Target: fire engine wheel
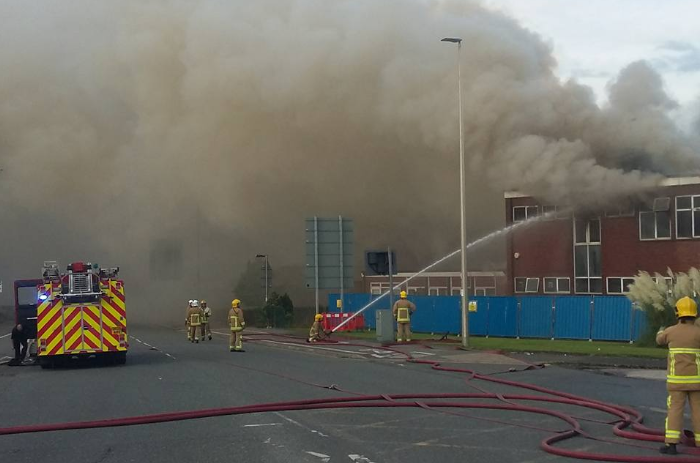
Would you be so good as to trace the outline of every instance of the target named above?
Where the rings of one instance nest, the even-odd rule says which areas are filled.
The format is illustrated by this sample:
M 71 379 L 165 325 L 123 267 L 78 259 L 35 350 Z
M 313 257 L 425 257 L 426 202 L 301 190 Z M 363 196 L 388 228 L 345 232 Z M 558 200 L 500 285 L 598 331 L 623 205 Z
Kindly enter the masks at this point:
M 113 354 L 113 362 L 118 365 L 122 365 L 126 364 L 126 352 L 119 352 Z
M 54 360 L 53 358 L 52 358 L 43 357 L 39 358 L 39 363 L 42 369 L 53 369 L 55 365 Z

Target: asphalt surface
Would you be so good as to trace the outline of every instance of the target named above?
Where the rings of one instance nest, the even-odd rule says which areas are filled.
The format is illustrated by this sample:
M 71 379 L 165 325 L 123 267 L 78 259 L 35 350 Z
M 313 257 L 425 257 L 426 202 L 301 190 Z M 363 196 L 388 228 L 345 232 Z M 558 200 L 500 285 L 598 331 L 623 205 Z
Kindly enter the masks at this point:
M 0 367 L 0 426 L 24 425 L 109 418 L 313 398 L 340 397 L 349 394 L 312 385 L 335 385 L 353 392 L 372 394 L 429 392 L 476 392 L 462 374 L 432 371 L 428 366 L 411 364 L 376 350 L 339 345 L 318 349 L 266 342 L 245 342 L 246 353 L 229 353 L 225 335 L 199 344 L 187 343 L 184 331 L 162 327 L 131 327 L 131 345 L 126 366 L 102 366 L 91 363 L 53 370 L 42 370 L 38 367 Z M 230 416 L 139 426 L 0 436 L 0 461 L 17 462 L 235 462 L 453 462 L 485 458 L 500 462 L 572 461 L 542 452 L 538 443 L 551 433 L 517 426 L 526 424 L 558 431 L 566 427 L 554 418 L 512 412 L 465 410 L 469 417 L 418 409 L 364 409 L 298 411 Z M 521 369 L 515 360 L 489 362 L 458 366 L 636 408 L 645 414 L 647 425 L 662 428 L 666 395 L 663 381 L 621 377 L 553 367 L 538 370 L 507 372 L 512 368 Z M 655 443 L 647 450 L 578 438 L 562 443 L 561 447 L 636 455 L 654 455 Z M 414 345 L 407 350 L 432 359 L 445 358 L 461 361 L 450 348 L 427 349 Z M 585 422 L 585 429 L 596 435 L 613 438 L 608 425 Z M 610 419 L 597 412 L 553 406 L 582 418 Z M 492 392 L 524 392 L 479 381 L 478 386 Z M 9 337 L 0 339 L 9 354 Z M 0 336 L 10 331 L 4 324 Z M 499 423 L 479 418 L 507 421 Z

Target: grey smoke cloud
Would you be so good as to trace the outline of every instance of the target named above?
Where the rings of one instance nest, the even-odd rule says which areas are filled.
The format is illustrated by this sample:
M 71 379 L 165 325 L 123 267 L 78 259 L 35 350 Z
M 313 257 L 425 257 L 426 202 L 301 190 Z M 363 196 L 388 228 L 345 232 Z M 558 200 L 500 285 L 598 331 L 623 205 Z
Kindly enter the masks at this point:
M 357 220 L 357 250 L 390 244 L 399 250 L 406 271 L 451 250 L 458 244 L 457 191 L 456 50 L 438 41 L 455 34 L 465 39 L 462 52 L 466 147 L 469 159 L 470 236 L 482 235 L 502 224 L 502 189 L 522 189 L 552 199 L 605 201 L 609 196 L 634 193 L 656 182 L 657 174 L 693 167 L 696 149 L 675 127 L 666 114 L 673 105 L 658 75 L 645 63 L 632 63 L 610 87 L 610 106 L 600 109 L 587 87 L 557 80 L 551 47 L 507 17 L 471 2 L 264 0 L 254 2 L 64 2 L 0 2 L 0 204 L 2 219 L 0 258 L 4 280 L 34 275 L 43 259 L 92 258 L 122 267 L 134 290 L 154 309 L 189 299 L 197 290 L 214 294 L 221 305 L 228 300 L 237 273 L 257 252 L 269 253 L 280 264 L 302 264 L 304 217 L 342 214 Z M 150 255 L 165 238 L 183 265 L 183 281 L 150 280 L 152 262 L 175 262 Z M 200 261 L 200 285 L 195 284 L 194 261 Z

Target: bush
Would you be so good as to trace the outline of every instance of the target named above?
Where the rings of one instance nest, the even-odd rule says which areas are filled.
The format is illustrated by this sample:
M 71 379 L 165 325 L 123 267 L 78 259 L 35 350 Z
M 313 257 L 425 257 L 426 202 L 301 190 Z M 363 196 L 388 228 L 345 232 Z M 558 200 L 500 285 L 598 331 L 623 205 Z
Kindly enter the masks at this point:
M 687 296 L 695 299 L 697 295 L 695 288 L 700 288 L 700 273 L 696 268 L 691 268 L 688 273 L 673 273 L 669 268 L 668 277 L 655 273 L 656 282 L 647 272 L 641 272 L 634 278 L 634 282 L 629 288 L 628 298 L 634 303 L 635 308 L 644 311 L 648 324 L 648 328 L 639 341 L 640 345 L 655 345 L 655 336 L 659 328 L 670 326 L 676 323 L 675 310 L 675 304 L 678 299 Z M 665 280 L 669 277 L 672 279 L 670 284 Z

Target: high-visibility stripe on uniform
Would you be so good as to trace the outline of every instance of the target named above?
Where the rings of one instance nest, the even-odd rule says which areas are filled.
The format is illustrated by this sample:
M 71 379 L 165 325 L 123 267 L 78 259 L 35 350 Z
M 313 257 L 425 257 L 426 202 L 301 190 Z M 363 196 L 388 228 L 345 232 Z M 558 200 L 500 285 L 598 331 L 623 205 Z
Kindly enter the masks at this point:
M 673 354 L 681 353 L 690 354 L 700 354 L 700 349 L 692 348 L 669 348 L 669 352 Z
M 398 308 L 397 311 L 397 321 L 400 322 L 409 322 L 410 320 L 409 309 L 407 308 Z
M 233 315 L 229 317 L 230 329 L 230 330 L 234 332 L 241 331 L 242 329 L 242 325 L 241 327 L 240 321 L 237 315 Z
M 687 384 L 700 383 L 700 376 L 667 376 L 667 382 L 675 384 Z

